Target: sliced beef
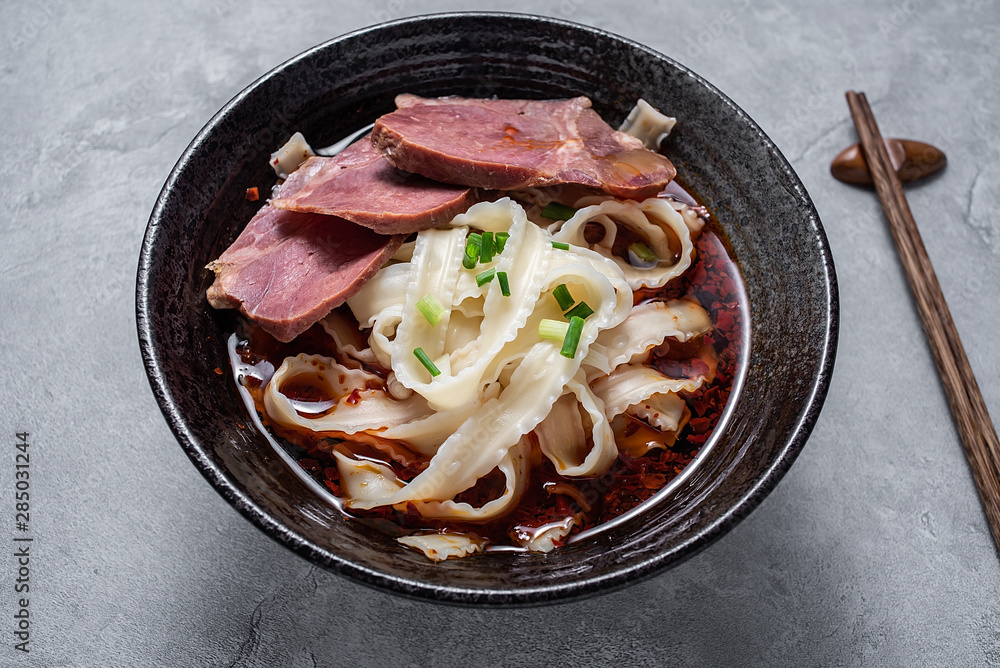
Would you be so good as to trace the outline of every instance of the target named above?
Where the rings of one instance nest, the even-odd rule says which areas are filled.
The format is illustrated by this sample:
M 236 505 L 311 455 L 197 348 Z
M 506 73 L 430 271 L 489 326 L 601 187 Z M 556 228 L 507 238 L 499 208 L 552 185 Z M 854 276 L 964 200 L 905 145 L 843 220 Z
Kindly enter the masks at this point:
M 353 144 L 335 157 L 313 157 L 306 161 L 290 176 L 289 181 L 296 180 L 295 192 L 287 194 L 283 188 L 280 197 L 272 202 L 275 207 L 294 211 L 318 213 L 341 217 L 383 234 L 407 234 L 441 225 L 469 208 L 476 200 L 475 191 L 470 188 L 439 183 L 415 174 L 403 174 L 378 153 L 368 137 Z
M 358 291 L 370 277 L 375 274 L 401 245 L 405 235 L 385 236 L 341 218 L 312 213 L 289 212 L 266 204 L 255 216 L 233 244 L 210 267 L 217 275 L 207 294 L 210 304 L 217 308 L 237 308 L 280 341 L 290 341 Z
M 570 183 L 596 188 L 618 197 L 640 199 L 657 194 L 677 173 L 667 157 L 644 148 L 641 140 L 612 129 L 592 109 L 588 98 L 544 101 L 516 100 L 482 100 L 449 97 L 430 99 L 404 94 L 396 97 L 397 111 L 380 117 L 372 132 L 372 142 L 394 166 L 438 181 L 481 188 L 505 190 Z

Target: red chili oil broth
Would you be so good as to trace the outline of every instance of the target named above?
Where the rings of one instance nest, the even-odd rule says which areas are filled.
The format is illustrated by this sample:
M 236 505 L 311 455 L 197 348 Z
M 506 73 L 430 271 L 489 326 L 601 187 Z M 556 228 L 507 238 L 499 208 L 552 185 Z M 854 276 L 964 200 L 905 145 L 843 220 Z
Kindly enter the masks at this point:
M 714 328 L 689 342 L 668 341 L 653 350 L 649 364 L 671 378 L 696 377 L 714 371 L 714 377 L 694 392 L 682 393 L 691 416 L 675 439 L 631 417 L 623 432 L 628 439 L 669 444 L 635 458 L 621 451 L 609 471 L 595 478 L 571 478 L 560 476 L 535 443 L 530 456 L 530 476 L 518 504 L 503 516 L 481 523 L 435 520 L 422 517 L 412 503 L 401 509 L 386 507 L 365 511 L 340 509 L 354 519 L 392 536 L 439 530 L 471 532 L 487 540 L 487 550 L 521 545 L 516 540 L 572 516 L 575 520 L 570 536 L 598 527 L 636 508 L 659 492 L 692 463 L 715 429 L 726 405 L 743 358 L 747 306 L 741 276 L 721 230 L 709 212 L 683 186 L 673 182 L 662 195 L 689 204 L 707 223 L 695 241 L 695 259 L 686 273 L 659 290 L 642 289 L 635 292 L 635 304 L 649 300 L 694 299 L 710 314 Z M 280 343 L 249 321 L 239 319 L 237 351 L 245 369 L 258 369 L 261 373 L 239 374 L 236 380 L 250 392 L 261 420 L 303 470 L 337 497 L 341 493 L 334 449 L 390 466 L 402 481 L 412 480 L 430 461 L 375 436 L 347 436 L 287 428 L 270 421 L 263 408 L 263 387 L 260 377 L 269 378 L 285 357 L 306 353 L 336 357 L 333 341 L 318 324 L 290 343 Z M 303 416 L 316 417 L 333 397 L 326 396 L 322 387 L 306 378 L 282 389 Z M 496 468 L 454 499 L 477 506 L 503 494 L 506 484 L 504 475 Z M 343 317 L 356 324 L 348 307 L 342 306 Z M 368 368 L 385 379 L 389 370 Z

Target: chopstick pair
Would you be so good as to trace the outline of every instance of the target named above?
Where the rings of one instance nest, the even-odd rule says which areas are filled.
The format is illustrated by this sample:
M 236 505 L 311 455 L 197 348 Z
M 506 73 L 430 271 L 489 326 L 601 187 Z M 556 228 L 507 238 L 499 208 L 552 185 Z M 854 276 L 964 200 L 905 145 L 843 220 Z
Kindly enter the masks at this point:
M 849 91 L 846 96 L 865 158 L 881 201 L 919 312 L 984 509 L 996 548 L 1000 551 L 1000 443 L 940 286 L 904 195 L 901 182 L 892 166 L 881 135 L 864 93 Z

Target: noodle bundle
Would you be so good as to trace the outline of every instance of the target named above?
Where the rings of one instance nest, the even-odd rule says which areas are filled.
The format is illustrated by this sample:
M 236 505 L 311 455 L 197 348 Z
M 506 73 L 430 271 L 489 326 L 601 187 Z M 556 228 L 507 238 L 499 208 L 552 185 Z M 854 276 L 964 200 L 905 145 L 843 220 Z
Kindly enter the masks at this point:
M 276 424 L 344 438 L 346 447 L 334 452 L 344 502 L 348 509 L 409 508 L 428 518 L 480 523 L 510 511 L 524 491 L 535 446 L 562 477 L 583 478 L 604 474 L 617 458 L 616 424 L 625 418 L 639 420 L 668 436 L 681 430 L 689 414 L 680 393 L 696 390 L 707 378 L 671 378 L 647 364 L 650 351 L 667 340 L 685 342 L 711 329 L 711 318 L 701 306 L 689 300 L 635 302 L 634 290 L 662 287 L 690 267 L 701 219 L 675 202 L 654 198 L 639 202 L 592 196 L 576 202 L 577 211 L 566 221 L 540 225 L 519 201 L 506 197 L 475 205 L 443 226 L 419 232 L 346 304 L 367 336 L 366 346 L 357 345 L 353 324 L 336 310 L 321 323 L 336 345 L 337 357 L 301 354 L 284 360 L 264 390 L 265 415 Z M 484 541 L 472 533 L 436 532 L 403 537 L 398 540 L 436 560 L 481 551 Z M 550 322 L 566 322 L 567 307 L 556 294 L 564 290 L 587 309 L 575 348 L 567 356 L 564 341 L 539 335 Z M 350 442 L 366 442 L 398 459 L 422 459 L 427 464 L 409 479 L 402 479 L 393 467 L 350 452 Z M 302 412 L 285 391 L 306 378 L 331 398 L 317 413 Z M 462 265 L 471 237 L 486 233 L 505 239 L 501 251 L 470 268 Z M 571 531 L 571 518 L 522 542 L 529 549 L 548 551 Z M 622 230 L 642 241 L 655 258 L 630 263 L 619 251 Z M 458 497 L 489 475 L 504 482 L 493 497 L 474 504 Z M 424 303 L 439 304 L 440 312 L 430 319 L 421 308 Z M 649 447 L 627 450 L 636 457 Z

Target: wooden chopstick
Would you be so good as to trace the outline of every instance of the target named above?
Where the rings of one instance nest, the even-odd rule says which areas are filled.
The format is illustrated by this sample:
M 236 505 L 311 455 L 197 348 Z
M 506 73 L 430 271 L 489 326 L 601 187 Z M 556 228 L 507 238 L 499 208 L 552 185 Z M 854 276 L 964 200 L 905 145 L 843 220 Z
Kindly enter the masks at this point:
M 1000 442 L 951 316 L 947 304 L 903 192 L 902 185 L 892 166 L 881 135 L 864 93 L 849 91 L 846 96 L 867 164 L 880 198 L 919 312 L 984 509 L 996 548 L 1000 551 Z

